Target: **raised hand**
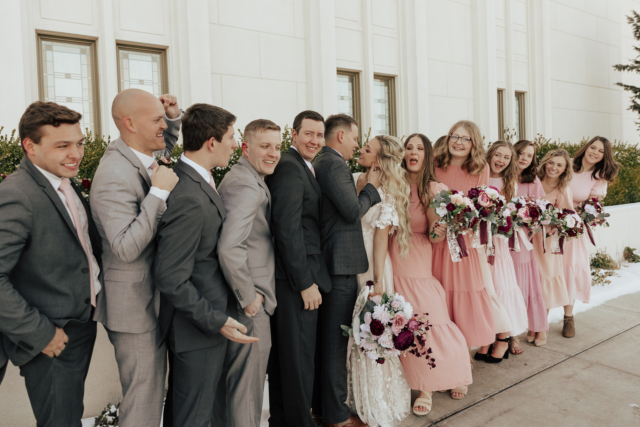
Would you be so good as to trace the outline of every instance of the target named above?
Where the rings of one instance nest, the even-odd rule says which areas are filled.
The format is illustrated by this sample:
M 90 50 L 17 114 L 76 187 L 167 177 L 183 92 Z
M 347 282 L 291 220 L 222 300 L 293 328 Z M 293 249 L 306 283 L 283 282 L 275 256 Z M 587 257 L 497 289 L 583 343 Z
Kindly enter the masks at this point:
M 152 186 L 171 192 L 175 187 L 178 183 L 179 179 L 173 170 L 168 168 L 165 166 L 160 166 L 152 172 L 150 179 L 151 179 Z
M 245 335 L 247 332 L 247 328 L 243 325 L 231 317 L 228 317 L 228 319 L 224 326 L 220 329 L 220 333 L 228 339 L 235 342 L 242 344 L 250 344 L 259 341 L 259 338 Z
M 381 170 L 379 166 L 374 162 L 371 166 L 370 170 L 368 172 L 367 177 L 368 183 L 372 184 L 374 187 L 379 188 L 381 185 Z
M 159 97 L 159 99 L 163 105 L 165 111 L 166 117 L 170 119 L 174 119 L 178 117 L 181 113 L 178 106 L 177 99 L 175 96 L 166 94 Z
M 314 283 L 312 286 L 302 291 L 301 294 L 304 304 L 304 310 L 313 310 L 318 309 L 322 302 L 322 297 L 319 291 L 318 286 Z
M 48 344 L 46 348 L 42 350 L 42 353 L 52 358 L 58 356 L 65 348 L 68 341 L 68 337 L 62 328 L 56 326 L 56 331 L 52 341 Z

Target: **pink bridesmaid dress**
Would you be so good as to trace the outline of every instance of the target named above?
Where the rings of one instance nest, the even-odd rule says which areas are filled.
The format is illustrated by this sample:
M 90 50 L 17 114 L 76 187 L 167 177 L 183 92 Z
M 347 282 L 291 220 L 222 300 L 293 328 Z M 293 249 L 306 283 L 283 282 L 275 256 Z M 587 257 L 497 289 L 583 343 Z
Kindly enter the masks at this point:
M 429 230 L 427 218 L 418 196 L 417 185 L 411 185 L 411 204 L 410 208 L 412 235 L 410 251 L 405 258 L 401 258 L 399 249 L 395 242 L 395 233 L 390 244 L 390 255 L 393 268 L 393 280 L 395 291 L 404 297 L 412 306 L 416 314 L 428 313 L 428 318 L 431 325 L 427 346 L 432 349 L 436 367 L 431 369 L 424 358 L 419 358 L 410 354 L 400 359 L 411 389 L 426 391 L 447 390 L 472 383 L 471 366 L 465 337 L 449 316 L 445 291 L 440 283 L 432 274 L 432 245 L 428 237 Z M 431 194 L 446 189 L 446 185 L 439 183 L 431 183 Z
M 536 261 L 533 249 L 529 250 L 525 246 L 522 238 L 518 235 L 520 252 L 511 251 L 510 254 L 512 258 L 518 285 L 521 291 L 527 308 L 528 320 L 528 330 L 534 332 L 543 332 L 549 329 L 547 317 L 546 306 L 542 294 L 541 282 L 538 265 Z M 517 187 L 517 195 L 520 197 L 529 196 L 537 199 L 544 198 L 545 194 L 538 176 L 533 183 L 519 183 Z
M 564 269 L 565 277 L 570 304 L 573 304 L 576 299 L 589 304 L 591 285 L 591 280 L 590 265 L 587 244 L 591 244 L 585 229 L 585 234 L 581 238 L 575 239 L 565 242 L 564 249 Z M 606 196 L 607 188 L 607 182 L 600 179 L 593 179 L 591 171 L 574 174 L 573 178 L 569 185 L 573 194 L 572 207 L 574 209 L 581 203 L 590 198 L 596 197 L 601 200 Z
M 433 253 L 432 257 L 433 275 L 443 286 L 447 299 L 448 311 L 452 321 L 456 324 L 466 339 L 467 347 L 477 347 L 489 345 L 495 341 L 495 326 L 492 306 L 500 303 L 494 291 L 492 298 L 489 292 L 493 290 L 493 284 L 489 290 L 485 285 L 486 276 L 483 272 L 479 251 L 472 249 L 470 236 L 464 236 L 469 255 L 458 262 L 453 262 L 446 239 L 439 243 L 433 245 Z M 480 176 L 471 175 L 458 166 L 450 165 L 446 171 L 440 168 L 435 171 L 437 179 L 450 188 L 467 193 L 469 189 L 487 183 L 489 174 L 487 166 Z M 510 324 L 505 333 L 511 329 Z
M 528 323 L 527 318 L 527 311 L 524 298 L 518 285 L 513 261 L 510 255 L 510 250 L 507 238 L 497 235 L 493 237 L 495 252 L 494 264 L 491 267 L 491 271 L 496 293 L 502 304 L 506 310 L 512 325 L 510 335 L 515 336 L 519 335 L 527 330 Z M 496 188 L 502 193 L 504 184 L 502 178 L 489 178 L 488 185 Z
M 551 250 L 551 245 L 552 237 L 547 237 L 545 241 L 546 253 L 543 247 L 543 233 L 541 231 L 535 234 L 534 241 L 534 252 L 539 268 L 541 282 L 542 294 L 547 309 L 565 306 L 571 304 L 568 293 L 564 273 L 563 260 L 563 256 L 559 254 L 553 254 Z M 548 194 L 544 194 L 544 198 L 558 208 L 565 209 L 571 209 L 573 196 L 568 186 L 562 191 L 554 190 Z

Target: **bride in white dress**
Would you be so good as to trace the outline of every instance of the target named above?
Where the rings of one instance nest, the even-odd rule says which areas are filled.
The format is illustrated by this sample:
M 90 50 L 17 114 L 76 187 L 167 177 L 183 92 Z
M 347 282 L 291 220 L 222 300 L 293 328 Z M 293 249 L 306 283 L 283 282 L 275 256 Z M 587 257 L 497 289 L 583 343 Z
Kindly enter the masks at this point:
M 389 136 L 377 136 L 361 149 L 358 163 L 368 170 L 373 167 L 380 168 L 382 186 L 378 189 L 382 202 L 370 208 L 362 220 L 363 236 L 369 263 L 369 271 L 358 275 L 359 293 L 369 280 L 374 282 L 374 294 L 394 293 L 392 265 L 388 252 L 389 236 L 398 232 L 396 241 L 401 245 L 401 252 L 407 253 L 411 236 L 409 211 L 410 201 L 410 187 L 404 176 L 405 171 L 400 166 L 403 156 L 403 145 L 397 138 Z M 411 390 L 406 379 L 402 365 L 397 357 L 382 364 L 370 359 L 356 347 L 352 347 L 349 356 L 349 390 L 348 405 L 353 413 L 357 413 L 362 421 L 372 427 L 396 427 L 410 412 Z M 367 184 L 367 173 L 355 173 L 354 179 L 358 192 Z

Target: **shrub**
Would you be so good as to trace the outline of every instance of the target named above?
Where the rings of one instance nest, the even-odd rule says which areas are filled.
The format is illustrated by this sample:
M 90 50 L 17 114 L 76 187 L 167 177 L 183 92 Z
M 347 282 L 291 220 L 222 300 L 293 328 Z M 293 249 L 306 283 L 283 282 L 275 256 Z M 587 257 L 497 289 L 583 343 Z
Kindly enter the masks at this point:
M 591 269 L 592 282 L 592 286 L 602 286 L 612 283 L 608 278 L 616 275 L 613 271 L 608 271 L 600 269 Z
M 637 250 L 635 248 L 625 247 L 623 253 L 623 257 L 625 261 L 632 263 L 639 263 L 640 261 L 640 255 L 637 254 L 633 251 Z
M 620 263 L 615 261 L 610 255 L 608 255 L 604 249 L 599 249 L 596 254 L 591 257 L 590 261 L 590 265 L 591 269 L 616 270 L 620 268 Z

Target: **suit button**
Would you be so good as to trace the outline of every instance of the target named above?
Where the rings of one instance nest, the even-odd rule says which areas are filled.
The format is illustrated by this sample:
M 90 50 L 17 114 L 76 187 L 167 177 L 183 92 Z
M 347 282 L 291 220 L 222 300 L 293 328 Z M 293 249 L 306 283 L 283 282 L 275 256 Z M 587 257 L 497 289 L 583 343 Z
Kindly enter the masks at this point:
M 87 268 L 82 268 L 81 272 L 84 274 L 85 274 L 89 273 L 89 269 Z
M 86 298 L 85 300 L 85 304 L 89 304 L 91 302 L 90 298 Z

